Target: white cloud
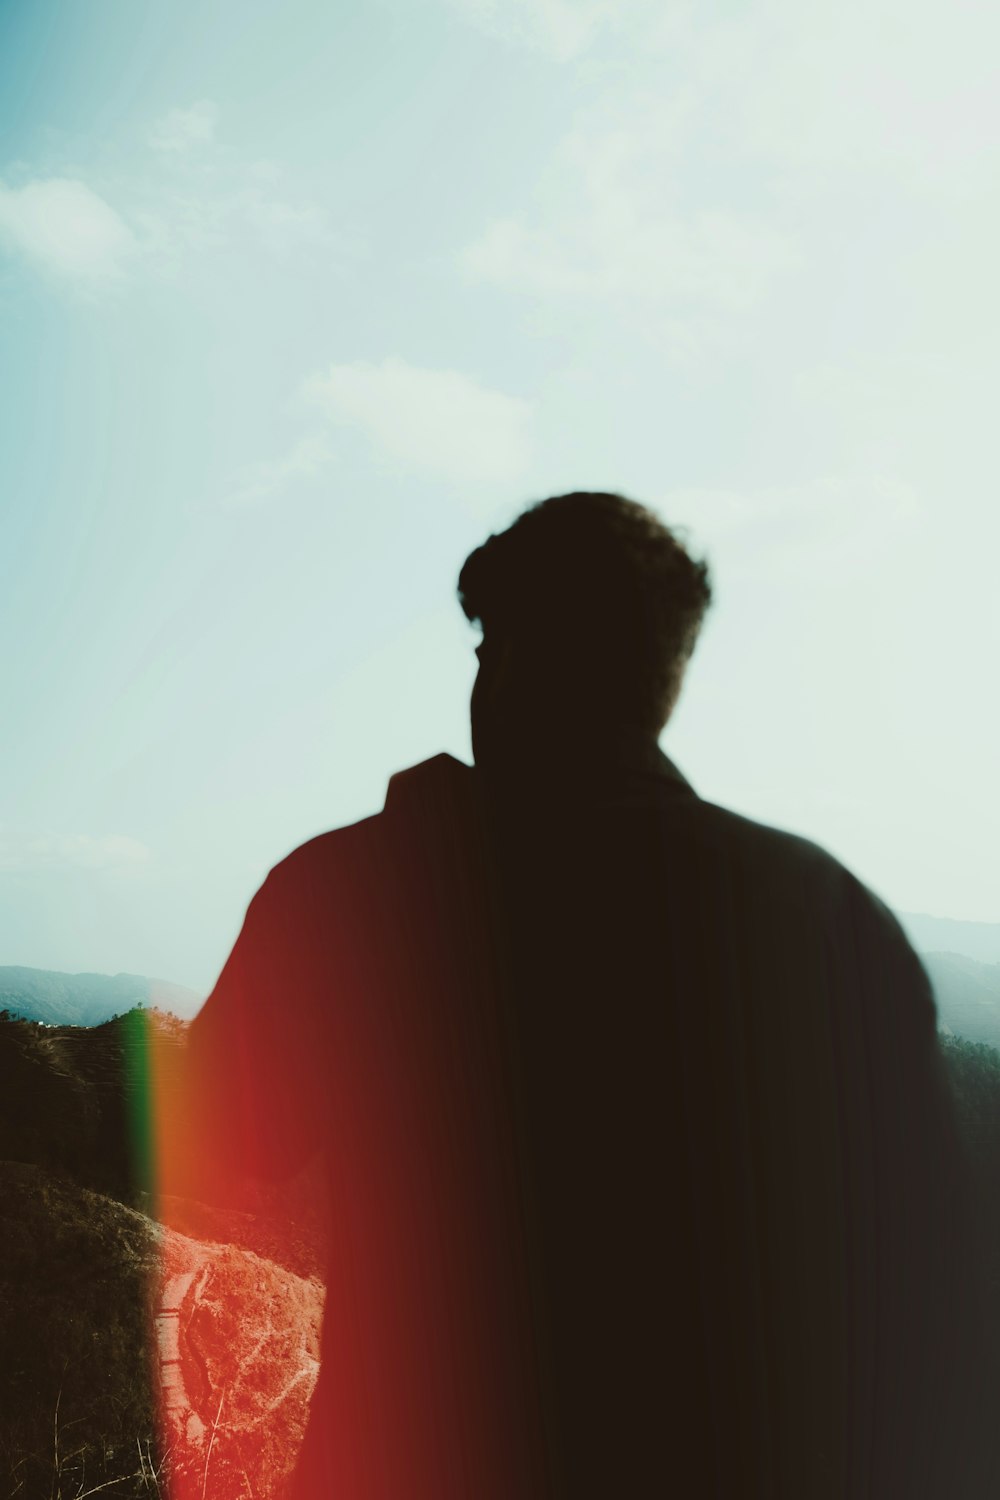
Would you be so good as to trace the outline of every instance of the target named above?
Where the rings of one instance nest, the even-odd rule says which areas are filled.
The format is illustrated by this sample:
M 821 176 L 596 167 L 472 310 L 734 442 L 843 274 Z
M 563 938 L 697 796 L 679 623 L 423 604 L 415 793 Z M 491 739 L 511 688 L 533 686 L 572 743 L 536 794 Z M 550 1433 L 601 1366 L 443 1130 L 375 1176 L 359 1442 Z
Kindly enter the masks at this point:
M 316 203 L 290 200 L 282 191 L 286 174 L 279 163 L 269 160 L 243 161 L 233 148 L 219 148 L 206 155 L 206 148 L 214 145 L 220 107 L 212 100 L 203 100 L 189 107 L 173 109 L 156 123 L 147 141 L 163 157 L 172 158 L 169 178 L 153 178 L 153 192 L 143 219 L 152 245 L 170 260 L 187 250 L 198 252 L 236 240 L 259 243 L 267 252 L 282 256 L 310 244 L 329 248 L 337 244 L 323 209 Z
M 193 149 L 211 143 L 217 109 L 209 100 L 186 109 L 172 111 L 157 125 L 148 142 L 158 154 L 115 179 L 108 195 L 71 174 L 38 176 L 18 187 L 0 184 L 0 249 L 65 280 L 93 287 L 139 269 L 156 276 L 226 246 L 286 258 L 311 248 L 342 254 L 347 240 L 333 232 L 322 207 L 282 190 L 282 172 L 274 164 L 243 163 L 235 153 L 214 151 L 206 158 Z
M 988 167 L 1000 141 L 1000 114 L 993 61 L 1000 39 L 1000 15 L 994 6 L 969 6 L 954 16 L 943 2 L 916 7 L 909 0 L 755 0 L 733 10 L 681 4 L 636 11 L 628 42 L 636 61 L 629 84 L 655 71 L 663 98 L 685 91 L 694 106 L 693 144 L 726 154 L 733 168 L 767 161 L 777 167 L 825 172 L 847 170 L 854 178 L 875 175 L 944 186 L 948 177 L 977 157 Z
M 804 165 L 850 168 L 853 172 L 889 171 L 923 179 L 938 179 L 963 159 L 994 150 L 1000 141 L 1000 122 L 993 63 L 1000 34 L 996 11 L 986 6 L 954 16 L 943 6 L 914 7 L 905 0 L 830 0 L 807 7 L 786 2 L 758 5 L 728 28 L 706 31 L 701 57 L 721 96 L 728 95 L 731 108 L 730 129 L 749 151 Z
M 502 285 L 508 285 L 542 294 L 586 294 L 595 290 L 599 278 L 593 269 L 574 256 L 575 247 L 571 235 L 564 241 L 546 229 L 531 226 L 524 218 L 513 216 L 493 221 L 478 240 L 465 248 L 460 257 L 462 268 L 472 279 Z
M 838 274 L 837 247 L 857 230 L 881 234 L 881 256 L 867 259 L 863 283 L 873 281 L 887 254 L 916 257 L 922 236 L 905 233 L 907 216 L 925 215 L 933 196 L 968 216 L 972 204 L 993 205 L 989 181 L 1000 140 L 1000 101 L 989 69 L 1000 40 L 1000 13 L 981 7 L 953 22 L 937 4 L 918 13 L 904 0 L 822 0 L 808 7 L 795 0 L 757 0 L 728 16 L 689 4 L 644 5 L 638 0 L 607 12 L 584 6 L 574 14 L 616 28 L 622 48 L 607 47 L 582 80 L 576 117 L 551 148 L 543 149 L 527 195 L 494 206 L 481 231 L 457 256 L 469 279 L 522 291 L 538 298 L 581 298 L 642 319 L 655 309 L 656 338 L 661 339 L 666 319 L 683 319 L 696 344 L 714 344 L 720 327 L 731 338 L 744 312 L 825 273 Z M 471 6 L 463 8 L 492 25 L 525 26 L 528 8 L 540 24 L 538 7 L 513 3 Z M 900 242 L 886 242 L 899 224 Z
M 875 564 L 919 522 L 924 509 L 912 484 L 896 475 L 873 473 L 869 475 L 821 477 L 798 485 L 766 487 L 748 491 L 690 488 L 671 491 L 655 507 L 669 522 L 689 528 L 696 550 L 707 548 L 709 557 L 722 556 L 728 569 L 799 582 L 811 590 L 819 581 L 840 587 L 844 579 Z
M 242 255 L 258 247 L 274 257 L 287 258 L 316 247 L 336 255 L 345 250 L 346 238 L 333 232 L 326 209 L 289 191 L 288 175 L 276 162 L 244 161 L 233 149 L 219 149 L 207 154 L 190 149 L 196 143 L 178 130 L 153 137 L 161 152 L 151 171 L 122 183 L 122 192 L 134 205 L 133 219 L 141 229 L 148 263 L 152 269 L 172 269 L 185 261 L 225 247 Z M 172 122 L 202 120 L 208 104 L 191 111 L 176 111 L 166 118 Z M 204 146 L 211 139 L 206 135 L 198 138 Z M 169 151 L 164 141 L 175 141 Z
M 604 28 L 635 8 L 638 0 L 449 0 L 451 7 L 465 19 L 491 35 L 513 44 L 548 53 L 559 61 L 569 61 L 590 47 Z
M 233 217 L 241 217 L 254 237 L 272 254 L 285 254 L 307 244 L 336 248 L 340 243 L 331 231 L 326 215 L 318 205 L 310 203 L 296 204 L 253 190 L 233 196 L 232 205 Z
M 0 870 L 8 872 L 24 872 L 41 869 L 133 870 L 146 864 L 150 857 L 150 850 L 139 841 L 128 836 L 113 834 L 100 836 L 78 835 L 59 835 L 5 834 L 0 831 Z
M 51 273 L 71 279 L 92 282 L 117 277 L 137 248 L 136 238 L 127 223 L 106 201 L 83 182 L 69 177 L 31 181 L 16 189 L 0 184 L 0 241 Z
M 653 78 L 662 98 L 686 91 L 696 98 L 700 113 L 699 136 L 719 142 L 744 159 L 757 156 L 804 165 L 900 170 L 925 178 L 943 178 L 962 161 L 987 153 L 1000 143 L 1000 119 L 993 61 L 1000 38 L 1000 20 L 993 6 L 965 7 L 954 17 L 943 3 L 915 7 L 909 0 L 755 0 L 738 8 L 697 6 L 686 0 L 445 0 L 450 9 L 471 25 L 509 44 L 541 52 L 567 64 L 601 48 L 603 63 L 615 61 L 614 41 L 621 41 L 628 68 L 628 96 L 641 80 Z
M 797 241 L 757 199 L 752 207 L 691 169 L 696 103 L 686 84 L 664 94 L 637 84 L 623 97 L 614 89 L 583 111 L 558 142 L 533 191 L 533 207 L 496 218 L 458 257 L 466 277 L 546 297 L 586 297 L 644 317 L 653 309 L 660 324 L 679 313 L 693 322 L 720 315 L 728 319 L 753 307 L 800 263 Z
M 182 184 L 182 190 L 155 182 L 134 195 L 143 205 L 134 209 L 133 218 L 140 231 L 146 266 L 153 272 L 172 272 L 187 262 L 196 261 L 221 250 L 243 257 L 259 249 L 277 259 L 292 259 L 297 253 L 318 249 L 325 253 L 324 269 L 335 266 L 347 247 L 346 238 L 334 233 L 325 212 L 315 203 L 292 202 L 263 193 L 255 186 L 239 186 L 240 173 L 234 169 L 222 174 L 214 174 L 207 186 L 202 181 Z
M 334 365 L 306 381 L 306 395 L 336 423 L 360 429 L 384 455 L 405 467 L 431 472 L 459 483 L 509 481 L 522 473 L 529 462 L 531 410 L 528 402 L 481 385 L 476 379 L 459 371 L 418 367 L 392 356 L 377 364 L 361 363 Z
M 284 458 L 247 465 L 236 475 L 225 501 L 226 506 L 237 508 L 257 503 L 283 491 L 297 482 L 314 478 L 331 464 L 334 456 L 328 441 L 322 436 L 310 435 L 299 440 Z
M 584 212 L 576 219 L 557 225 L 544 221 L 539 226 L 513 217 L 493 222 L 480 239 L 461 252 L 461 266 L 472 279 L 506 285 L 541 295 L 582 295 L 668 305 L 696 305 L 735 311 L 754 305 L 773 278 L 797 265 L 797 251 L 789 238 L 765 223 L 722 210 L 702 211 L 691 216 L 646 214 L 620 197 L 605 216 Z
M 169 154 L 181 154 L 213 144 L 219 113 L 218 105 L 210 100 L 202 100 L 186 108 L 177 108 L 169 112 L 155 123 L 149 137 L 149 143 L 155 150 Z

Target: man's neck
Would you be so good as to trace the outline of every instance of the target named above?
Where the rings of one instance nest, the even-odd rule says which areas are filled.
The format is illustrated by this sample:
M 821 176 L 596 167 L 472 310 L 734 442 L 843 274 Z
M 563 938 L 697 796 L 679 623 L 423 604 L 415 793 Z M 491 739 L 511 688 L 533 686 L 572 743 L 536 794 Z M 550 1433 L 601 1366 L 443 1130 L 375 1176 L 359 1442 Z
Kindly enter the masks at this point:
M 526 776 L 534 779 L 600 770 L 656 768 L 662 757 L 656 734 L 639 726 L 626 724 L 589 730 L 578 730 L 572 735 L 524 737 L 492 748 L 477 758 L 476 767 L 500 779 Z

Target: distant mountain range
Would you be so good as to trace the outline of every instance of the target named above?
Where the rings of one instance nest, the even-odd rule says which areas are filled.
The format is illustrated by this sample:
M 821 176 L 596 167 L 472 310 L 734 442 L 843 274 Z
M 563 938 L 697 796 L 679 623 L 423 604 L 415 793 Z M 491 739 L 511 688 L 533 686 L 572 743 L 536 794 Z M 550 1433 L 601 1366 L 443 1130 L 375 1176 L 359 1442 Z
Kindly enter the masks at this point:
M 897 913 L 899 919 L 927 969 L 937 1001 L 939 1029 L 945 1033 L 1000 1049 L 1000 924 L 960 921 L 921 914 Z
M 69 974 L 18 966 L 0 966 L 0 1011 L 7 1010 L 25 1019 L 53 1025 L 97 1026 L 138 1006 L 155 1007 L 184 1019 L 191 1019 L 200 1007 L 203 997 L 185 987 L 148 977 L 121 973 L 113 976 L 89 973 Z
M 1000 923 L 971 922 L 903 912 L 896 912 L 897 917 L 913 945 L 921 954 L 948 953 L 962 955 L 983 964 L 1000 964 Z
M 1000 923 L 968 922 L 911 913 L 896 914 L 924 962 L 936 993 L 940 1028 L 947 1033 L 1000 1048 Z M 63 1026 L 97 1026 L 140 1005 L 165 1011 L 187 1021 L 197 1013 L 204 997 L 190 989 L 166 981 L 122 973 L 113 976 L 89 973 L 69 974 L 18 966 L 0 966 L 0 1008 L 28 1020 Z
M 974 1042 L 981 1042 L 1000 1050 L 1000 964 L 983 964 L 957 953 L 922 954 L 922 960 L 931 980 L 938 1009 L 938 1026 L 941 1031 Z

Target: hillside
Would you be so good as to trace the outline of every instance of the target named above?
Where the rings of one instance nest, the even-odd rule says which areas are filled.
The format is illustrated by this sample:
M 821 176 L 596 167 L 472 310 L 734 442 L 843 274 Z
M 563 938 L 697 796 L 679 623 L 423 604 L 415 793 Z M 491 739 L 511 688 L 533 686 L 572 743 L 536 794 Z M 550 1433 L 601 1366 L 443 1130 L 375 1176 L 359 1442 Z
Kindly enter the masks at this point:
M 139 1206 L 141 1192 L 149 1190 L 149 1164 L 138 1149 L 144 1133 L 136 1129 L 143 1105 L 147 1027 L 157 1025 L 166 1042 L 182 1046 L 183 1023 L 155 1012 L 136 1011 L 94 1027 L 52 1026 L 9 1017 L 0 1024 L 0 1121 L 3 1158 L 7 1160 L 38 1165 L 93 1191 L 109 1195 L 128 1205 Z
M 256 1500 L 280 1500 L 303 1433 L 316 1376 L 323 1297 L 325 1199 L 321 1165 L 314 1162 L 290 1183 L 273 1186 L 235 1181 L 224 1205 L 158 1197 L 152 1164 L 141 1148 L 149 1036 L 154 1030 L 168 1067 L 182 1059 L 187 1024 L 150 1003 L 179 989 L 132 976 L 64 975 L 0 967 L 0 1009 L 39 1008 L 39 1020 L 0 1017 L 0 1237 L 6 1248 L 0 1262 L 0 1493 L 35 1500 L 97 1492 L 127 1500 L 158 1494 L 180 1500 L 202 1496 L 207 1464 L 217 1485 L 204 1493 L 242 1495 L 242 1466 L 252 1454 Z M 936 994 L 943 1053 L 975 1179 L 989 1272 L 986 1319 L 994 1346 L 1000 1345 L 1000 1078 L 1000 965 L 954 951 L 923 954 Z M 70 1025 L 66 1014 L 102 1016 L 102 1007 L 123 1011 L 115 1018 Z M 138 992 L 143 1009 L 129 1009 L 125 996 Z M 166 1424 L 156 1428 L 158 1401 Z
M 962 955 L 983 964 L 1000 964 L 1000 923 L 972 922 L 912 913 L 896 912 L 897 916 L 912 944 L 921 954 L 950 953 Z
M 156 1010 L 136 1010 L 94 1027 L 51 1026 L 9 1017 L 0 1020 L 0 1290 L 0 1494 L 36 1500 L 95 1492 L 128 1499 L 170 1493 L 178 1500 L 202 1495 L 202 1476 L 210 1459 L 217 1494 L 244 1494 L 238 1465 L 251 1460 L 259 1481 L 255 1500 L 278 1500 L 302 1436 L 316 1374 L 323 1293 L 322 1181 L 311 1166 L 286 1185 L 233 1182 L 225 1207 L 157 1196 L 154 1163 L 143 1148 L 150 1036 L 156 1034 L 158 1062 L 171 1066 L 182 1058 L 187 1024 Z M 154 1423 L 158 1392 L 168 1427 L 158 1434 Z
M 155 1190 L 154 1167 L 143 1148 L 149 1035 L 155 1030 L 161 1067 L 181 1059 L 187 1026 L 175 1017 L 154 1010 L 136 1011 L 95 1027 L 50 1026 L 14 1018 L 0 1019 L 0 1149 L 4 1159 L 44 1167 L 52 1174 L 136 1208 L 149 1208 Z M 158 1201 L 159 1213 L 184 1234 L 239 1244 L 304 1276 L 315 1275 L 322 1264 L 323 1192 L 315 1167 L 309 1166 L 287 1183 L 267 1185 L 251 1181 L 231 1183 L 225 1207 L 172 1199 Z
M 25 1019 L 52 1025 L 77 1026 L 97 1026 L 136 1007 L 155 1007 L 189 1020 L 198 1011 L 202 997 L 190 990 L 167 981 L 123 973 L 112 976 L 92 973 L 69 974 L 20 966 L 0 966 L 0 1011 L 6 1010 Z
M 156 1224 L 141 1213 L 28 1164 L 0 1161 L 0 1351 L 0 1493 L 32 1500 L 97 1492 L 132 1500 L 151 1495 L 203 1496 L 206 1477 L 211 1495 L 242 1496 L 244 1464 L 256 1475 L 258 1500 L 279 1500 L 303 1435 L 317 1372 L 324 1289 L 316 1278 L 302 1278 L 236 1245 L 198 1241 Z
M 154 1426 L 154 1399 L 148 1335 L 155 1295 L 158 1256 L 156 1228 L 143 1215 L 107 1197 L 81 1189 L 36 1165 L 0 1161 L 0 1350 L 0 1493 L 40 1500 L 44 1496 L 69 1495 L 132 1473 L 136 1466 L 136 1444 L 153 1470 L 159 1469 Z M 119 1495 L 143 1494 L 137 1483 L 114 1488 Z
M 922 960 L 931 980 L 938 1008 L 939 1030 L 1000 1049 L 1000 963 L 985 964 L 955 952 L 925 953 Z

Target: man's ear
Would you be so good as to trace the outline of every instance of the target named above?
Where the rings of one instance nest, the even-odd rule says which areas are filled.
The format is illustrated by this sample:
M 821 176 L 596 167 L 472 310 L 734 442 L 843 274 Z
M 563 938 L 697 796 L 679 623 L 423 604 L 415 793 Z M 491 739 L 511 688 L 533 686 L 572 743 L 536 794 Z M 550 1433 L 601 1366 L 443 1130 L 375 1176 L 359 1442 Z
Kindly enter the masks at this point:
M 491 654 L 491 671 L 498 690 L 502 691 L 508 687 L 511 679 L 517 670 L 517 650 L 513 641 L 508 638 L 502 638 L 496 645 Z
M 668 694 L 661 710 L 662 722 L 658 733 L 662 733 L 673 714 L 680 696 L 684 683 L 689 657 L 685 657 L 683 661 L 678 665 L 672 677 Z
M 486 696 L 492 699 L 494 695 L 502 693 L 506 688 L 516 668 L 516 653 L 513 642 L 509 638 L 499 637 L 488 639 L 484 638 L 477 650 L 483 686 L 487 688 Z

